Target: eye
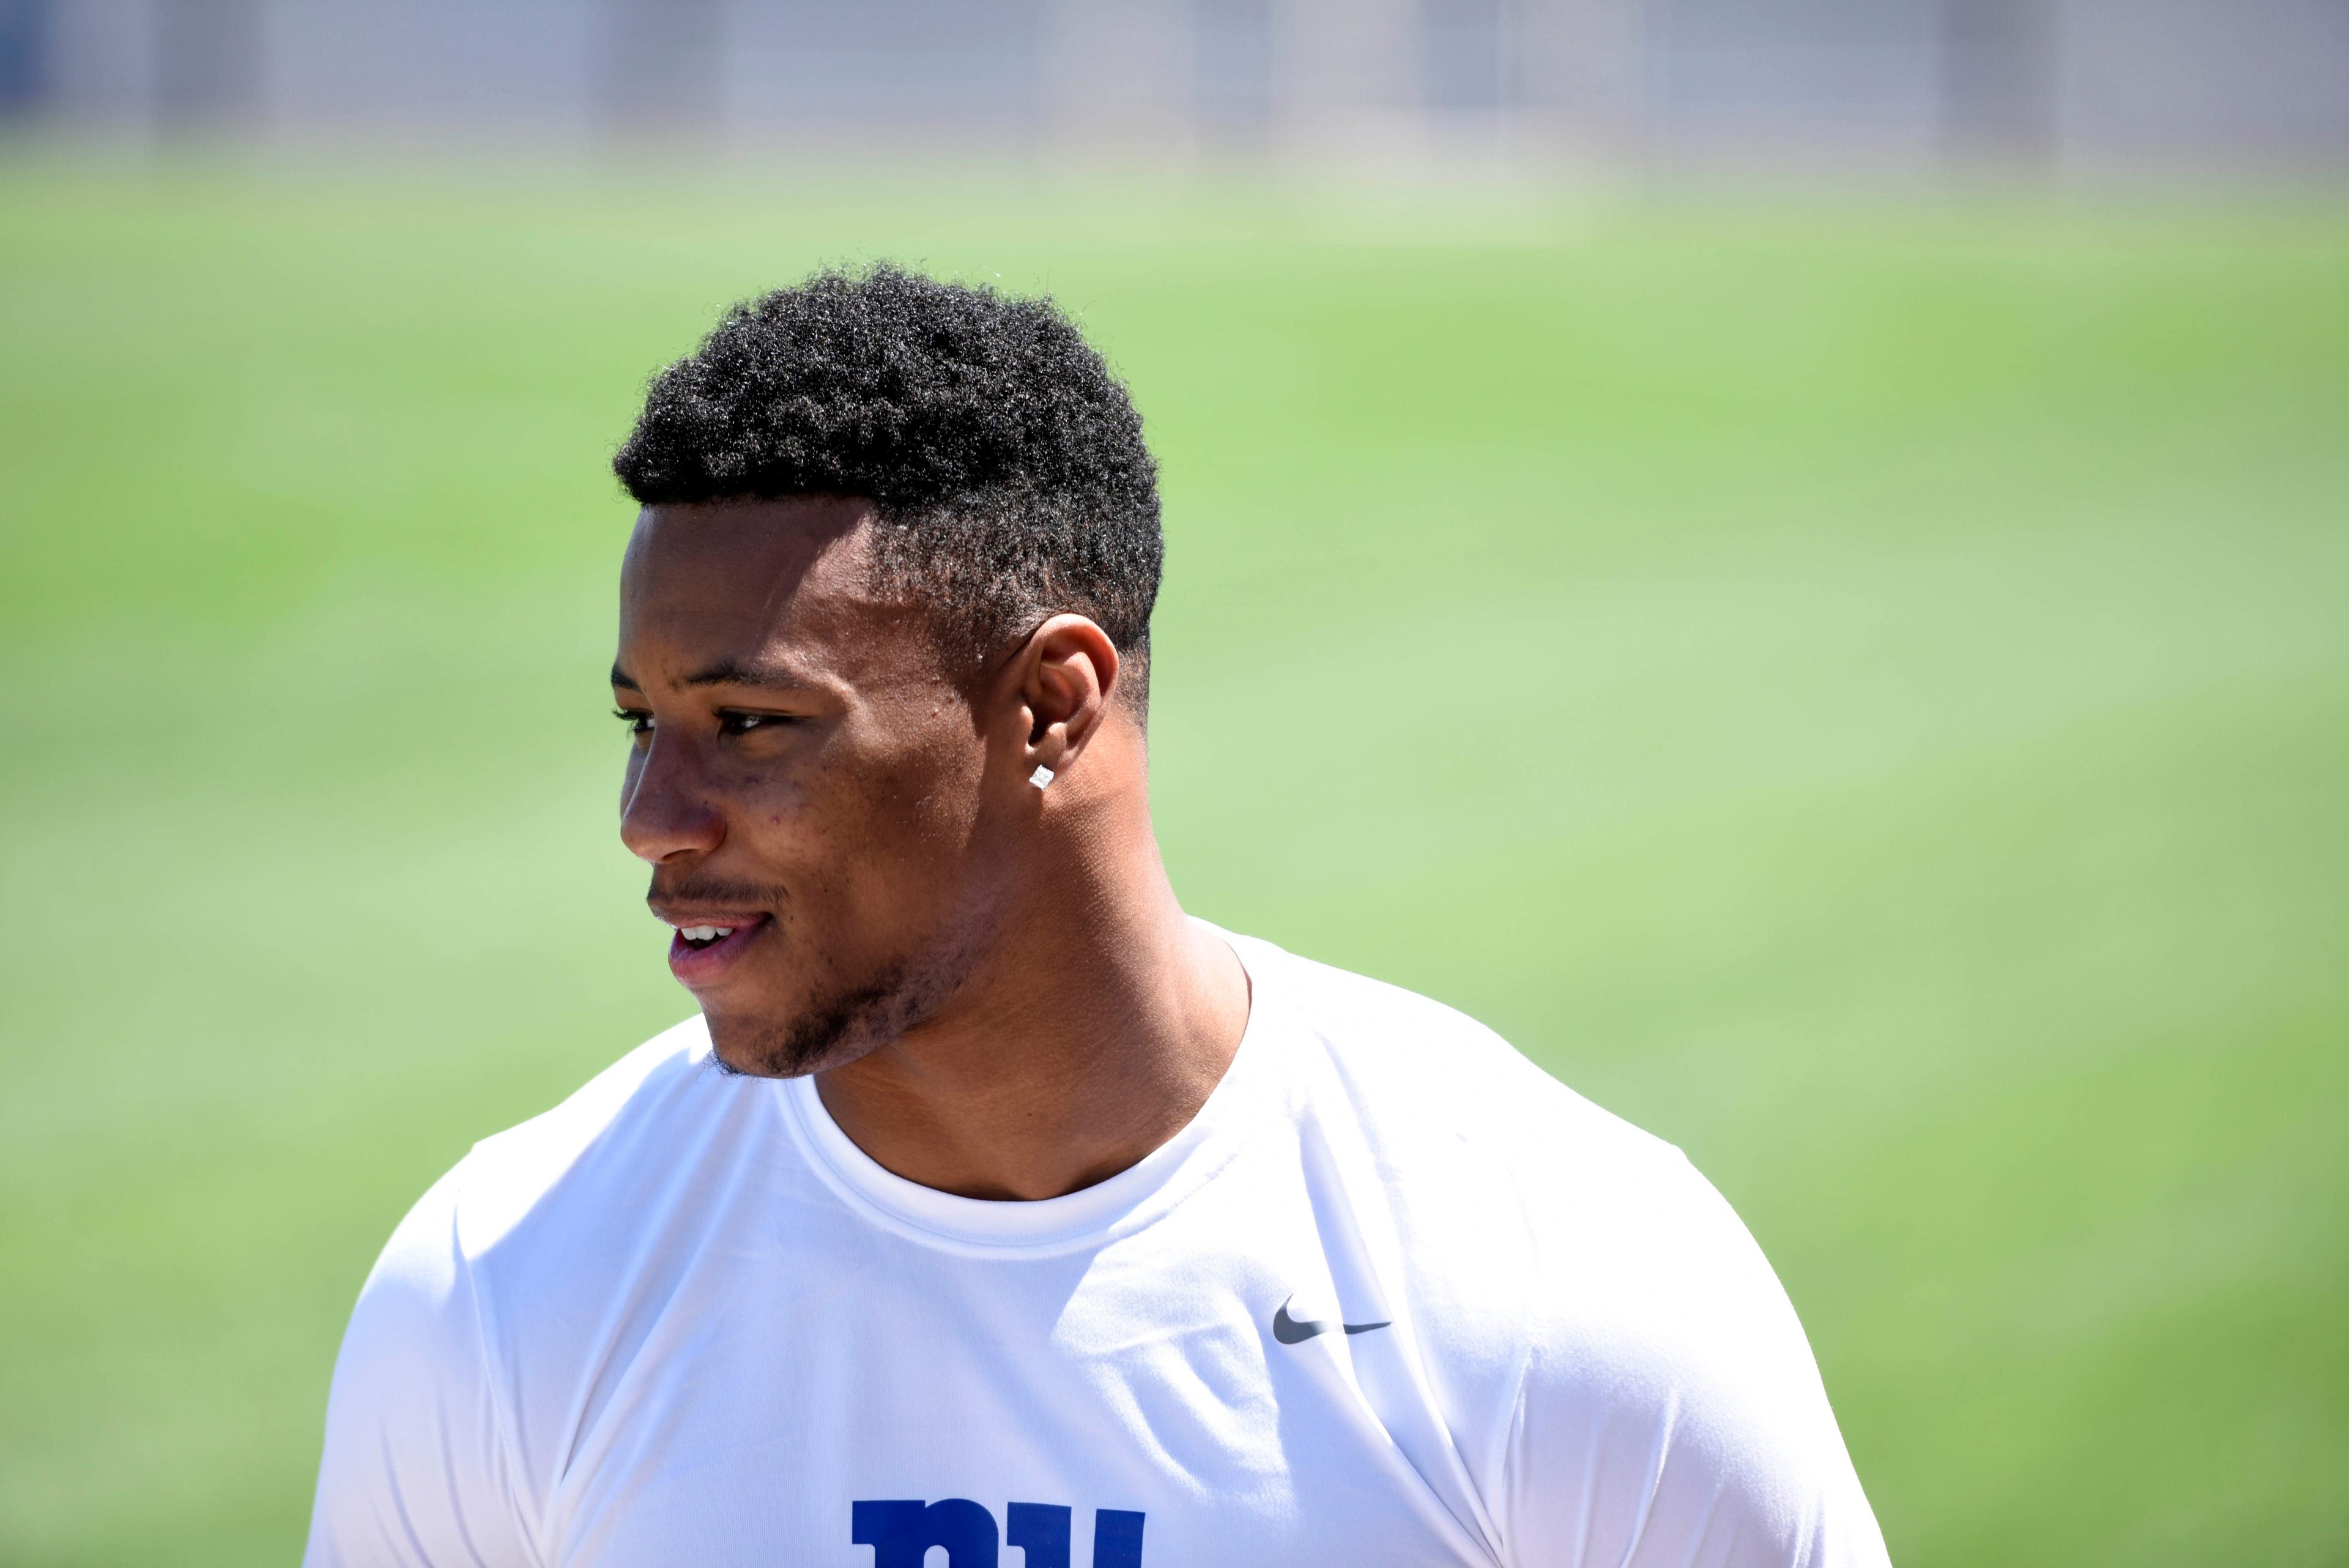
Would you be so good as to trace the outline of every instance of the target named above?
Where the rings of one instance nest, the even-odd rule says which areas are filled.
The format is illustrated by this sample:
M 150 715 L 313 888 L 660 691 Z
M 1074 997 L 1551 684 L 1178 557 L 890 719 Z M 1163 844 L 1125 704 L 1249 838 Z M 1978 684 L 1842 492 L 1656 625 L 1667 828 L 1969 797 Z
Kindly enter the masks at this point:
M 653 716 L 647 711 L 615 708 L 614 716 L 624 723 L 632 736 L 642 736 L 649 734 L 653 728 Z
M 791 716 L 770 713 L 759 713 L 736 711 L 721 711 L 718 717 L 721 733 L 736 736 L 749 733 L 755 730 L 771 730 L 791 723 Z

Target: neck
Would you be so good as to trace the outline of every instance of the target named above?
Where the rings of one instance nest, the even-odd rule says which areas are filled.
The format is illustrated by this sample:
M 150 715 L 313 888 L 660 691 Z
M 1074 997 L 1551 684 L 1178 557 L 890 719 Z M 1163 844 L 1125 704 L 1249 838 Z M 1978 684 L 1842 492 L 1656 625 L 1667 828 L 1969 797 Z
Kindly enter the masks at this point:
M 1036 1200 L 1080 1190 L 1128 1168 L 1178 1133 L 1197 1113 L 1231 1064 L 1250 1007 L 1247 975 L 1226 943 L 1186 919 L 1164 875 L 1144 813 L 1136 836 L 1120 833 L 1072 835 L 1034 908 L 1017 911 L 948 1009 L 868 1055 L 816 1075 L 821 1100 L 842 1130 L 881 1166 L 907 1179 L 963 1197 Z M 1100 851 L 1123 840 L 1125 854 Z

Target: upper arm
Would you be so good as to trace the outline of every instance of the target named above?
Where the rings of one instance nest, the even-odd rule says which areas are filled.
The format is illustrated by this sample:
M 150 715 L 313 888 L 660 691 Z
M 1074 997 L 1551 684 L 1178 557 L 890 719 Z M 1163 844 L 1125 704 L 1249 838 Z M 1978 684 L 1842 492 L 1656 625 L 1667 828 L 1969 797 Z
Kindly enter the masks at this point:
M 305 1568 L 519 1568 L 535 1562 L 492 1373 L 486 1362 L 473 1277 L 456 1241 L 450 1182 L 443 1180 L 399 1226 L 363 1289 L 340 1349 L 328 1401 L 326 1435 Z
M 1552 1326 L 1533 1344 L 1510 1446 L 1505 1536 L 1512 1568 L 1874 1568 L 1887 1562 L 1884 1544 L 1830 1410 L 1811 1352 L 1789 1301 L 1748 1232 L 1719 1195 L 1684 1165 L 1659 1201 L 1624 1218 L 1629 1244 L 1564 1261 L 1545 1286 L 1574 1305 L 1537 1315 Z

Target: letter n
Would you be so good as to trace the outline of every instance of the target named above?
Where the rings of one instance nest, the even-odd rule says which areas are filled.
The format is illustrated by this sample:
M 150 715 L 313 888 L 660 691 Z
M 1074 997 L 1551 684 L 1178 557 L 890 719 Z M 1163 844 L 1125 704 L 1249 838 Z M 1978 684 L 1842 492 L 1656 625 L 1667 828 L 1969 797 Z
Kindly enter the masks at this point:
M 856 1501 L 852 1507 L 852 1543 L 874 1548 L 872 1568 L 924 1568 L 925 1556 L 932 1547 L 945 1547 L 949 1568 L 999 1568 L 999 1546 L 995 1517 L 983 1506 L 968 1499 L 950 1498 L 926 1506 L 919 1501 Z

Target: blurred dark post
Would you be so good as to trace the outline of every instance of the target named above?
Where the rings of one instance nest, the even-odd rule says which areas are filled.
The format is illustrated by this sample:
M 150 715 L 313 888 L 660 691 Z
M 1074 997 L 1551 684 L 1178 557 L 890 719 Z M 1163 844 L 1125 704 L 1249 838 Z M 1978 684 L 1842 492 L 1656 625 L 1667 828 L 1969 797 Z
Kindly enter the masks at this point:
M 38 112 L 47 95 L 51 0 L 0 0 L 0 122 L 27 118 Z
M 2047 164 L 2055 151 L 2053 0 L 1940 0 L 1940 77 L 1942 142 L 1946 158 L 1957 166 L 2026 171 Z
M 702 135 L 717 129 L 724 119 L 723 55 L 725 41 L 725 0 L 605 0 L 599 66 L 599 109 L 602 129 L 621 140 Z
M 167 136 L 234 129 L 248 124 L 258 115 L 263 88 L 263 18 L 261 0 L 153 0 L 154 80 L 153 109 L 157 130 Z

